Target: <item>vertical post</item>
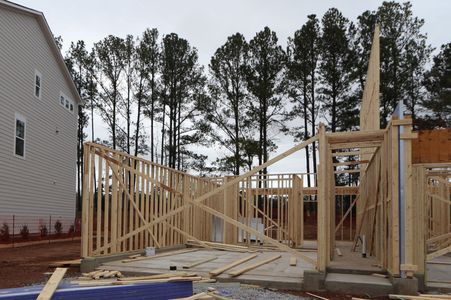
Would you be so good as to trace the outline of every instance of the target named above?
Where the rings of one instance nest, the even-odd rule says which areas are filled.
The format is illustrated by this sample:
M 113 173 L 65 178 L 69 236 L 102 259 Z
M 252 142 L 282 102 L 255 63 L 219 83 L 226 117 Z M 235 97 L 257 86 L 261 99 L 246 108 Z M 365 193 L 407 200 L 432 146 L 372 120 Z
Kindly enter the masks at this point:
M 51 231 L 52 219 L 50 214 L 49 217 L 49 230 L 48 239 L 50 245 L 51 235 Z
M 13 219 L 12 234 L 12 246 L 14 249 L 14 244 L 15 240 L 14 242 L 15 236 L 15 216 L 13 213 Z
M 238 218 L 237 214 L 238 196 L 238 184 L 234 184 L 233 186 L 224 190 L 224 214 L 227 216 L 232 218 L 236 220 Z M 237 244 L 237 228 L 232 224 L 223 221 L 223 242 L 229 244 Z M 224 185 L 235 178 L 235 176 L 227 176 L 223 179 L 225 180 Z
M 328 203 L 327 194 L 327 188 L 328 180 L 326 164 L 327 166 L 327 140 L 325 132 L 325 127 L 323 123 L 320 123 L 318 132 L 319 138 L 319 165 L 317 183 L 317 192 L 318 196 L 317 203 L 317 245 L 318 251 L 317 266 L 317 270 L 324 273 L 326 270 L 328 253 L 327 240 L 328 240 L 327 233 L 327 217 L 328 219 L 327 208 Z
M 81 236 L 82 236 L 81 243 L 81 256 L 86 257 L 90 254 L 88 253 L 89 247 L 88 235 L 89 227 L 88 223 L 89 213 L 89 187 L 90 183 L 89 176 L 89 166 L 90 158 L 89 160 L 90 152 L 89 146 L 86 143 L 84 146 L 84 171 L 82 205 L 82 213 Z
M 413 186 L 412 183 L 412 142 L 410 137 L 404 138 L 400 135 L 404 150 L 403 169 L 401 169 L 404 181 L 402 183 L 403 198 L 405 211 L 403 212 L 405 216 L 404 220 L 405 234 L 404 242 L 405 242 L 404 248 L 405 256 L 404 266 L 401 267 L 407 277 L 412 277 L 417 268 L 414 259 L 415 255 L 414 238 L 415 240 L 414 227 L 414 205 L 412 191 Z M 406 136 L 412 135 L 411 124 L 402 129 Z

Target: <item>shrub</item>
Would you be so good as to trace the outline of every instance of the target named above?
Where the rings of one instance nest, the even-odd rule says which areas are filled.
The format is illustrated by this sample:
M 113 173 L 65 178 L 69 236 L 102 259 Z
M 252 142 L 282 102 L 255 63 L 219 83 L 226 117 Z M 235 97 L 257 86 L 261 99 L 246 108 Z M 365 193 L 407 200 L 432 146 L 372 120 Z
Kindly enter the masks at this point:
M 3 223 L 2 227 L 0 229 L 0 239 L 3 241 L 8 241 L 10 237 L 9 228 L 9 227 L 7 223 Z
M 45 224 L 41 224 L 39 228 L 41 237 L 46 237 L 48 234 L 48 230 Z
M 68 234 L 74 234 L 75 232 L 75 226 L 72 224 L 69 228 Z
M 20 232 L 20 236 L 21 234 L 22 238 L 26 240 L 27 238 L 28 240 L 29 234 L 29 230 L 28 225 L 24 224 L 21 229 Z
M 56 221 L 54 226 L 56 235 L 60 235 L 62 233 L 63 227 L 61 222 L 59 221 L 61 220 L 58 220 Z

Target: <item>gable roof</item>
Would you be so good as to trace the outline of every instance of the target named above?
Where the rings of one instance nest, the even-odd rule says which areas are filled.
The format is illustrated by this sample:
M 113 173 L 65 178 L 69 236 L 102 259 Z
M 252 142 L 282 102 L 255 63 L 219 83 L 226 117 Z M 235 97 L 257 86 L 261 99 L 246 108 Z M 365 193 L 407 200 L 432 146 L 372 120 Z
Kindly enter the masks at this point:
M 4 0 L 0 0 L 0 8 L 5 8 L 16 12 L 35 17 L 42 30 L 50 48 L 57 61 L 58 64 L 72 92 L 75 95 L 77 103 L 82 104 L 82 100 L 79 94 L 74 82 L 66 65 L 63 57 L 54 39 L 54 37 L 48 24 L 43 13 L 39 11 L 8 1 Z

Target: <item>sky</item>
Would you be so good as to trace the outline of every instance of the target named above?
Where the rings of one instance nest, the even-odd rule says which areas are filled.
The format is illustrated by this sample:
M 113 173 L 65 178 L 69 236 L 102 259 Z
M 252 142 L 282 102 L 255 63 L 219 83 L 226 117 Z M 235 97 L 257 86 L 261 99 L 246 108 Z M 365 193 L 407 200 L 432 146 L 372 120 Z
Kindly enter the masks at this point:
M 345 17 L 353 21 L 365 10 L 376 10 L 381 4 L 382 0 L 228 0 L 167 0 L 163 1 L 125 0 L 12 0 L 17 3 L 43 12 L 54 35 L 61 35 L 64 41 L 63 50 L 67 49 L 71 41 L 84 40 L 88 47 L 110 34 L 125 37 L 128 33 L 138 37 L 146 28 L 157 28 L 162 35 L 174 32 L 186 39 L 198 50 L 200 63 L 206 66 L 217 48 L 223 44 L 230 35 L 240 32 L 249 40 L 266 25 L 278 34 L 280 44 L 285 48 L 287 39 L 306 22 L 307 15 L 315 14 L 320 18 L 330 7 L 335 7 L 341 11 Z M 412 0 L 414 15 L 426 20 L 423 29 L 428 35 L 428 42 L 436 48 L 445 43 L 451 42 L 449 31 L 451 27 L 451 0 Z M 302 154 L 297 153 L 273 167 L 270 172 L 304 172 L 304 160 Z M 273 132 L 272 136 L 279 147 L 275 155 L 295 145 L 292 138 Z M 218 149 L 199 149 L 213 157 L 222 151 Z M 97 127 L 102 126 L 99 119 L 94 121 Z

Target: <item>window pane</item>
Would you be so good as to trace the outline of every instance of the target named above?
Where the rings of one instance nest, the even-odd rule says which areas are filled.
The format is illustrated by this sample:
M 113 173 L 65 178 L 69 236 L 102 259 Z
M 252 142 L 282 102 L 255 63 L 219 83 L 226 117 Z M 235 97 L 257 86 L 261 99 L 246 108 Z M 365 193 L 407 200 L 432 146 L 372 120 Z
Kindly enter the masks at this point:
M 16 138 L 15 147 L 15 154 L 20 156 L 24 156 L 24 140 L 19 138 Z
M 25 137 L 25 123 L 22 121 L 17 119 L 16 122 L 16 137 L 18 137 L 24 139 Z
M 64 98 L 62 95 L 60 98 L 60 104 L 64 106 L 65 100 L 64 102 Z
M 69 101 L 66 99 L 65 107 L 68 109 L 69 109 Z
M 39 98 L 40 96 L 40 87 L 36 86 L 35 89 L 35 96 Z
M 35 82 L 36 86 L 40 87 L 41 85 L 41 81 L 39 76 L 37 74 L 36 77 Z
M 73 111 L 74 109 L 74 107 L 72 103 L 70 105 L 70 111 Z

